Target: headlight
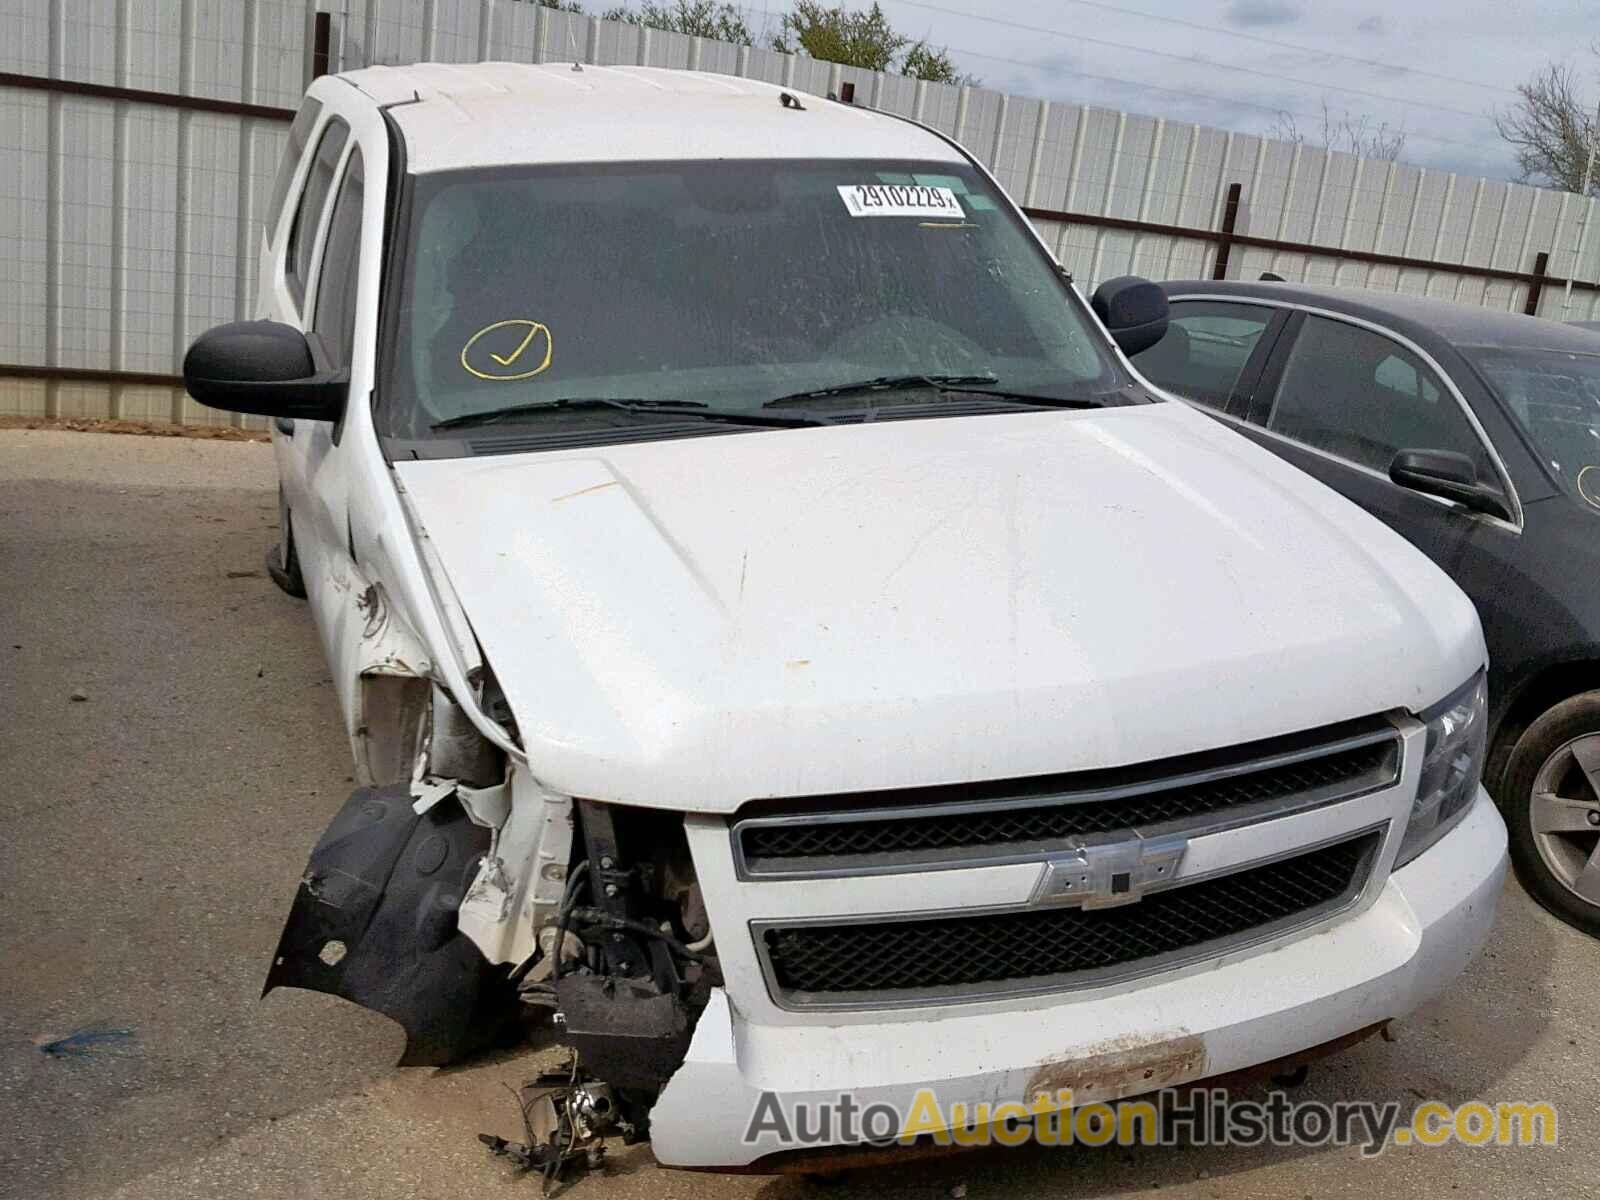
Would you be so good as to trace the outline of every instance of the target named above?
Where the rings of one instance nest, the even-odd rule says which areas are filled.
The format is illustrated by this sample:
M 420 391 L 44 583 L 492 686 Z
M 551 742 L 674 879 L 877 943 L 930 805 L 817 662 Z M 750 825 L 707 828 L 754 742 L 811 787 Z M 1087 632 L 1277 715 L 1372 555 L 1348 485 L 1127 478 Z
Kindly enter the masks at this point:
M 1481 780 L 1487 741 L 1487 693 L 1485 676 L 1481 672 L 1464 687 L 1420 716 L 1426 725 L 1425 749 L 1418 791 L 1395 863 L 1397 869 L 1414 859 L 1446 833 L 1468 811 Z

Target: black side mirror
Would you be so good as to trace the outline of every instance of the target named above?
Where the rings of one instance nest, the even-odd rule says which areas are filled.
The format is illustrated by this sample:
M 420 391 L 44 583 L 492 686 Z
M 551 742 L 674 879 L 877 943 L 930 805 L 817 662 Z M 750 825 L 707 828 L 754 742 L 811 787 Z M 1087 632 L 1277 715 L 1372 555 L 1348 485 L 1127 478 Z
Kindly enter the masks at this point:
M 1472 460 L 1466 455 L 1451 451 L 1418 449 L 1400 451 L 1392 461 L 1389 471 L 1390 479 L 1398 485 L 1423 493 L 1440 496 L 1460 503 L 1476 511 L 1483 512 L 1508 520 L 1511 514 L 1499 492 L 1480 483 Z
M 343 412 L 348 386 L 348 372 L 329 370 L 318 339 L 285 324 L 268 321 L 246 321 L 217 326 L 200 335 L 190 347 L 184 359 L 183 376 L 186 390 L 197 402 L 219 409 L 277 417 L 335 421 Z
M 1097 288 L 1091 300 L 1091 307 L 1124 353 L 1131 356 L 1159 342 L 1168 328 L 1169 310 L 1166 295 L 1159 285 L 1137 276 L 1124 276 L 1107 280 Z

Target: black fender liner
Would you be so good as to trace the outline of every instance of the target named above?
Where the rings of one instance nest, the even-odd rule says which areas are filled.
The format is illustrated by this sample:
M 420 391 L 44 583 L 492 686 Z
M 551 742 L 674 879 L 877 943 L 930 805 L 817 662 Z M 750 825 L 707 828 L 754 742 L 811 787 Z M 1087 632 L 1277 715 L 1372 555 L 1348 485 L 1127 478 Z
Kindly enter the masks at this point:
M 460 805 L 446 798 L 420 817 L 413 812 L 407 785 L 358 789 L 343 806 L 313 850 L 261 994 L 282 985 L 337 995 L 392 1018 L 406 1030 L 407 1044 L 399 1065 L 442 1065 L 493 1042 L 517 1012 L 517 999 L 504 967 L 492 967 L 457 925 L 459 907 L 490 844 L 490 832 L 472 823 Z

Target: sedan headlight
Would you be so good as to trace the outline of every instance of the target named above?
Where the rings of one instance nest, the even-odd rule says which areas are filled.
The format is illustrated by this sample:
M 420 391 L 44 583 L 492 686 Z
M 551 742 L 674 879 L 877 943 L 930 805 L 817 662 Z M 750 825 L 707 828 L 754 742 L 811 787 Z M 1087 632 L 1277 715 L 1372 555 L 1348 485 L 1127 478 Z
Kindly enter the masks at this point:
M 1424 756 L 1418 790 L 1394 867 L 1404 866 L 1432 845 L 1462 818 L 1472 803 L 1481 779 L 1487 743 L 1487 694 L 1485 674 L 1479 673 L 1464 687 L 1420 716 L 1426 725 Z

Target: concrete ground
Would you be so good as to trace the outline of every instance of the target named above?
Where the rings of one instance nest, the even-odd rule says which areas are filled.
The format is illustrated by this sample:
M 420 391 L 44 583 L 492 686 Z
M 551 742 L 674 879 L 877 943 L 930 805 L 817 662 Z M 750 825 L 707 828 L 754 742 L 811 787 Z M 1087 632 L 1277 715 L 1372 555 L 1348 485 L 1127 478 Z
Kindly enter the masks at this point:
M 316 637 L 304 607 L 277 592 L 260 568 L 276 517 L 271 449 L 267 445 L 46 431 L 0 431 L 0 876 L 0 1198 L 63 1198 L 536 1196 L 538 1184 L 482 1151 L 476 1132 L 517 1133 L 512 1087 L 555 1058 L 550 1050 L 508 1054 L 450 1070 L 392 1069 L 402 1038 L 385 1020 L 325 996 L 283 990 L 260 1000 L 260 983 L 309 849 L 350 788 L 348 756 Z M 1397 1042 L 1370 1041 L 1316 1068 L 1297 1095 L 1327 1099 L 1554 1100 L 1562 1116 L 1560 1149 L 1405 1149 L 1365 1162 L 1354 1149 L 999 1150 L 854 1174 L 826 1192 L 805 1181 L 662 1172 L 643 1148 L 617 1149 L 607 1174 L 578 1181 L 573 1197 L 979 1197 L 1173 1195 L 1189 1197 L 1593 1196 L 1600 1173 L 1600 946 L 1549 918 L 1510 884 L 1489 952 L 1442 998 L 1396 1026 Z M 42 1045 L 87 1029 L 81 1053 L 44 1053 Z

